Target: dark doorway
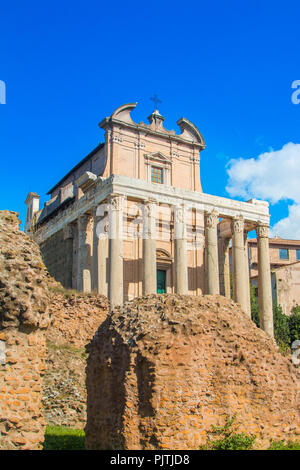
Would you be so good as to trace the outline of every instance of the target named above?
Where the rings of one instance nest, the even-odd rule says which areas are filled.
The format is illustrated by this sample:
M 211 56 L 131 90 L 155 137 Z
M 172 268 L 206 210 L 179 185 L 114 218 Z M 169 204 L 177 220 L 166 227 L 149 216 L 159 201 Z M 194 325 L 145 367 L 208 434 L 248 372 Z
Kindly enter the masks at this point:
M 157 270 L 157 293 L 166 293 L 166 271 L 164 270 Z

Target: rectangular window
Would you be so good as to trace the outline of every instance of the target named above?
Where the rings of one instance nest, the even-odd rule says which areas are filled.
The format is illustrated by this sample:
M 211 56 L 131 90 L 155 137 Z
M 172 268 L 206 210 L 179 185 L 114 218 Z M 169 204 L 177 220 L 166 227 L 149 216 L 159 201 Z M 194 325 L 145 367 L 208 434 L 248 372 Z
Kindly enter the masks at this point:
M 296 252 L 296 259 L 299 260 L 300 260 L 300 249 L 297 249 Z
M 289 258 L 289 256 L 288 249 L 280 249 L 280 259 L 284 260 L 288 260 Z
M 163 183 L 163 169 L 158 167 L 153 167 L 155 166 L 151 167 L 151 182 L 158 183 Z

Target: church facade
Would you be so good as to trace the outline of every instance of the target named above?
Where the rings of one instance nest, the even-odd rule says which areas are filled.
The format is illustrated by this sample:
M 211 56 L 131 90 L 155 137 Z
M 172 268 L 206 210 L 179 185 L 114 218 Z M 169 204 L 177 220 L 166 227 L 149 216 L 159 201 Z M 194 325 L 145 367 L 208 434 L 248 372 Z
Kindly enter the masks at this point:
M 229 244 L 232 239 L 233 299 L 242 305 L 246 314 L 250 315 L 249 266 L 247 243 L 247 232 L 255 228 L 257 235 L 260 310 L 263 329 L 273 336 L 273 320 L 268 237 L 269 217 L 268 202 L 251 199 L 247 203 L 203 193 L 200 178 L 200 153 L 205 147 L 204 139 L 195 125 L 184 117 L 176 121 L 181 131 L 177 134 L 164 128 L 164 118 L 156 109 L 148 118 L 149 124 L 133 122 L 130 114 L 137 104 L 127 104 L 119 107 L 110 117 L 104 119 L 99 125 L 105 132 L 105 142 L 99 145 L 70 171 L 49 192 L 50 200 L 39 210 L 39 196 L 32 192 L 27 195 L 27 217 L 25 229 L 39 244 L 46 265 L 51 275 L 67 288 L 87 292 L 94 291 L 108 296 L 112 306 L 119 305 L 125 301 L 144 294 L 161 293 L 175 293 L 195 295 L 212 294 L 231 296 L 229 257 Z

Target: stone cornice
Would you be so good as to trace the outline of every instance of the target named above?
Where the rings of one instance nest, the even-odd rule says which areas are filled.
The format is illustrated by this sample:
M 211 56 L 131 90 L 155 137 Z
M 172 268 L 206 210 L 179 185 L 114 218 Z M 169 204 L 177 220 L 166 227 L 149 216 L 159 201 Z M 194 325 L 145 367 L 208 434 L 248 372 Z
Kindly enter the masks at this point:
M 34 239 L 40 243 L 60 230 L 67 224 L 75 221 L 82 215 L 107 200 L 110 195 L 115 194 L 123 195 L 129 198 L 143 201 L 150 198 L 155 198 L 158 204 L 168 204 L 173 206 L 177 206 L 181 204 L 205 212 L 217 211 L 220 217 L 233 218 L 243 214 L 245 221 L 269 225 L 269 217 L 268 204 L 263 201 L 252 200 L 251 202 L 242 202 L 198 192 L 185 190 L 162 184 L 153 184 L 143 180 L 117 175 L 113 175 L 105 179 L 99 177 L 91 189 L 78 200 L 64 210 L 60 211 L 56 216 L 43 226 L 39 227 L 33 235 Z

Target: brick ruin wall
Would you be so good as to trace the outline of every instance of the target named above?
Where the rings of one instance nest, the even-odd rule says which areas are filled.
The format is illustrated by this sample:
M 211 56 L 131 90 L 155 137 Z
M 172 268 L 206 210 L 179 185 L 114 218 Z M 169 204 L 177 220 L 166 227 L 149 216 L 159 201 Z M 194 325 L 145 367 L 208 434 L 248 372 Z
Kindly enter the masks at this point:
M 17 214 L 7 211 L 0 211 L 0 449 L 42 449 L 46 423 L 82 428 L 86 425 L 86 397 L 85 376 L 86 358 L 85 347 L 106 317 L 109 309 L 108 299 L 104 296 L 79 293 L 65 289 L 49 275 L 43 263 L 38 245 L 20 230 Z M 48 256 L 55 252 L 55 242 L 65 247 L 62 232 L 52 239 L 49 245 Z M 63 270 L 61 262 L 63 251 L 58 249 L 55 256 L 55 266 Z
M 101 326 L 88 346 L 87 379 L 88 400 L 87 405 L 86 449 L 197 449 L 212 438 L 212 425 L 220 426 L 225 424 L 226 417 L 236 414 L 240 432 L 257 435 L 256 446 L 265 449 L 272 439 L 298 440 L 300 433 L 300 387 L 300 371 L 292 362 L 290 357 L 282 356 L 274 342 L 245 315 L 237 304 L 221 296 L 190 297 L 168 294 L 135 299 L 114 311 Z
M 49 324 L 48 301 L 48 285 L 49 277 L 40 256 L 39 248 L 29 237 L 19 230 L 18 214 L 7 211 L 0 211 L 0 218 L 0 449 L 41 449 L 46 425 L 42 410 L 42 377 L 45 371 L 45 360 L 46 352 L 45 331 Z
M 196 449 L 210 438 L 211 425 L 223 425 L 227 416 L 237 413 L 241 431 L 257 434 L 259 446 L 266 447 L 271 439 L 299 439 L 299 369 L 279 353 L 272 340 L 253 324 L 233 302 L 220 296 L 193 297 L 172 295 L 150 296 L 129 302 L 108 317 L 108 299 L 98 296 L 67 292 L 51 279 L 42 262 L 38 246 L 18 230 L 19 222 L 15 213 L 1 211 L 0 216 L 0 449 L 42 449 L 46 421 L 83 428 L 86 420 L 85 359 L 82 355 L 85 344 L 94 336 L 87 348 L 88 354 L 86 385 L 88 393 L 87 401 L 86 448 L 91 449 Z
M 51 317 L 51 323 L 46 333 L 47 346 L 46 369 L 43 379 L 43 409 L 46 420 L 49 424 L 69 426 L 75 428 L 83 428 L 86 423 L 86 395 L 85 376 L 86 360 L 85 345 L 90 341 L 100 325 L 106 318 L 109 308 L 106 296 L 78 293 L 65 291 L 57 285 L 50 293 L 49 313 Z

